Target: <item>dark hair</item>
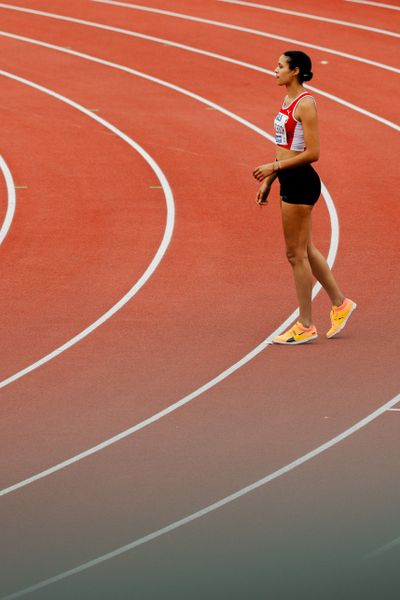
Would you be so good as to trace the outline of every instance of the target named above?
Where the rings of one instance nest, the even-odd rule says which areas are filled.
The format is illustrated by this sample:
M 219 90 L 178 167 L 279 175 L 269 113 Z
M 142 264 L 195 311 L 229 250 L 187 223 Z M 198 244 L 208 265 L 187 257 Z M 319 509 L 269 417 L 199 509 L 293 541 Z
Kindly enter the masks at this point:
M 312 65 L 310 57 L 302 51 L 288 51 L 283 53 L 284 56 L 287 57 L 290 70 L 294 70 L 296 67 L 299 68 L 299 76 L 298 74 L 299 83 L 301 84 L 305 81 L 310 81 L 313 76 L 312 70 Z

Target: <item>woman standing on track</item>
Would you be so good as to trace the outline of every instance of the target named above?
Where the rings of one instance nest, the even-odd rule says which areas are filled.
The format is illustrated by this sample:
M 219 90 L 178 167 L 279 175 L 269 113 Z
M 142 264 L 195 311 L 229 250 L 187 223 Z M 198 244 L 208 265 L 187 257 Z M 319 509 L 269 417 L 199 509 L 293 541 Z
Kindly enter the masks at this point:
M 281 210 L 287 257 L 292 267 L 300 311 L 298 322 L 287 331 L 273 340 L 275 343 L 292 345 L 305 343 L 317 337 L 317 331 L 312 322 L 311 299 L 313 276 L 319 281 L 332 301 L 331 320 L 331 328 L 326 334 L 329 339 L 342 330 L 351 314 L 356 307 L 355 303 L 342 294 L 326 261 L 312 242 L 311 223 L 312 208 L 319 198 L 321 190 L 321 183 L 318 175 L 310 164 L 319 159 L 319 141 L 317 112 L 314 98 L 303 86 L 303 82 L 312 80 L 311 59 L 305 53 L 298 51 L 288 51 L 280 56 L 275 72 L 278 85 L 286 87 L 287 93 L 282 106 L 274 122 L 276 141 L 276 157 L 274 162 L 258 166 L 253 173 L 254 177 L 262 183 L 257 195 L 256 202 L 261 206 L 267 203 L 271 185 L 277 176 L 280 182 Z

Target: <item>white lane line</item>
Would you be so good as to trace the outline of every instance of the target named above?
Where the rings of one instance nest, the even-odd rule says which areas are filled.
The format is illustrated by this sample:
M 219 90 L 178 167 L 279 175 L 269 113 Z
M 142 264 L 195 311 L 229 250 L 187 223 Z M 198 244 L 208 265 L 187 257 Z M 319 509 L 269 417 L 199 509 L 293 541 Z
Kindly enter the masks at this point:
M 164 527 L 85 563 L 28 587 L 7 596 L 0 600 L 14 600 L 28 594 L 49 586 L 62 580 L 80 573 L 134 549 L 188 524 L 213 512 L 267 484 L 309 461 L 341 442 L 367 425 L 384 413 L 391 406 L 400 401 L 400 394 L 369 415 L 330 440 L 259 480 L 195 512 Z M 400 542 L 400 538 L 391 543 L 392 547 Z
M 363 560 L 369 560 L 379 556 L 387 552 L 400 545 L 400 537 L 399 537 L 369 553 L 363 557 Z
M 27 374 L 42 366 L 79 342 L 103 324 L 131 300 L 150 278 L 162 260 L 171 240 L 174 226 L 174 219 L 175 211 L 172 191 L 164 174 L 153 158 L 137 143 L 124 133 L 110 123 L 74 101 L 54 91 L 28 80 L 0 69 L 1 75 L 42 92 L 55 98 L 81 112 L 96 121 L 126 142 L 129 146 L 141 155 L 155 173 L 164 191 L 167 209 L 166 224 L 162 240 L 158 249 L 148 267 L 139 279 L 123 297 L 105 313 L 89 326 L 68 341 L 37 361 L 0 382 L 0 388 L 3 388 Z
M 108 0 L 89 0 L 91 1 L 127 7 L 127 8 L 165 15 L 224 28 L 287 42 L 296 44 L 339 56 L 397 73 L 400 73 L 400 69 L 379 62 L 353 55 L 291 38 L 276 35 L 262 31 L 238 26 L 218 21 L 210 20 L 179 13 L 135 5 L 118 2 L 112 2 Z M 70 17 L 66 17 L 53 13 L 0 3 L 0 8 L 47 17 L 63 21 L 73 22 L 86 25 L 91 25 L 91 21 L 86 21 Z M 108 27 L 96 22 L 96 26 L 108 29 Z
M 395 412 L 400 412 L 400 408 L 391 408 L 387 410 Z
M 185 20 L 202 23 L 215 26 L 269 38 L 297 44 L 302 46 L 319 50 L 328 53 L 336 55 L 353 60 L 398 73 L 400 73 L 400 69 L 375 61 L 325 47 L 295 39 L 277 35 L 254 29 L 235 25 L 229 23 L 202 18 L 182 13 L 147 7 L 140 5 L 112 0 L 88 0 L 97 3 L 123 7 L 136 10 L 169 16 Z M 0 7 L 4 5 L 0 4 Z
M 291 15 L 312 20 L 335 24 L 368 31 L 394 37 L 399 38 L 400 34 L 396 32 L 388 30 L 373 27 L 365 25 L 321 16 L 312 14 L 299 12 L 272 6 L 264 5 L 256 3 L 243 1 L 244 0 L 216 0 L 219 2 L 230 4 L 239 5 L 247 7 L 260 9 L 268 11 L 277 12 L 277 13 Z
M 177 48 L 194 53 L 206 56 L 252 70 L 274 76 L 274 72 L 252 64 L 200 49 L 171 41 L 164 38 L 160 38 L 143 34 L 129 30 L 122 29 L 86 21 L 79 21 L 83 25 L 119 33 L 125 35 L 142 39 Z M 325 97 L 354 111 L 364 115 L 396 130 L 400 132 L 400 126 L 389 120 L 356 105 L 316 87 L 307 84 L 306 86 L 309 90 Z M 59 50 L 59 46 L 44 43 L 31 38 L 1 31 L 0 36 L 18 39 L 22 41 L 47 47 L 55 50 Z M 71 50 L 64 47 L 63 51 Z M 74 54 L 72 50 L 69 53 Z M 214 109 L 209 107 L 210 111 Z
M 344 1 L 360 4 L 370 5 L 376 7 L 389 9 L 396 10 L 400 10 L 400 7 L 390 4 L 383 3 L 371 1 L 369 0 L 346 0 Z
M 197 390 L 193 393 L 142 422 L 111 438 L 73 457 L 5 489 L 0 490 L 0 496 L 4 495 L 54 473 L 97 452 L 114 443 L 115 443 L 168 414 L 174 410 L 203 393 L 224 379 L 237 369 L 245 364 L 265 348 L 263 344 L 248 354 L 243 359 Z M 79 56 L 103 64 L 136 74 L 138 73 L 120 65 L 85 55 L 74 51 L 35 40 L 3 32 L 3 35 L 56 50 Z M 338 234 L 339 230 L 338 226 L 337 217 L 332 203 L 326 189 L 324 188 L 325 197 L 330 215 L 332 232 L 335 239 L 331 243 L 328 258 L 328 263 L 332 266 L 338 243 Z M 291 315 L 290 321 L 285 322 L 282 327 L 283 329 L 296 317 Z M 191 96 L 200 101 L 204 101 L 200 96 Z M 179 88 L 177 91 L 191 95 L 190 92 L 183 91 Z M 210 108 L 217 110 L 217 106 L 211 103 Z M 257 133 L 264 135 L 262 131 L 257 128 Z M 272 138 L 265 133 L 266 138 L 272 141 Z M 315 288 L 315 296 L 320 289 Z M 175 85 L 172 89 L 177 89 Z M 203 103 L 207 104 L 208 100 Z M 276 335 L 275 331 L 272 336 Z
M 7 208 L 5 217 L 2 225 L 0 231 L 0 245 L 2 244 L 11 226 L 13 218 L 15 213 L 16 205 L 16 195 L 15 186 L 11 172 L 4 158 L 0 154 L 0 169 L 3 173 L 4 178 L 6 183 L 8 200 L 7 201 Z
M 190 394 L 159 412 L 130 428 L 64 461 L 26 479 L 1 490 L 0 496 L 8 494 L 69 466 L 91 455 L 96 453 L 144 428 L 174 411 L 196 398 L 222 381 L 251 360 L 271 343 L 272 338 L 279 334 L 295 320 L 299 314 L 297 309 L 269 336 L 260 344 L 241 359 L 205 384 Z M 173 90 L 211 107 L 260 135 L 269 141 L 275 143 L 274 138 L 258 127 L 221 106 L 183 88 L 130 68 L 85 54 L 45 43 L 36 41 L 34 43 L 76 56 L 132 74 Z M 339 240 L 339 225 L 336 211 L 331 197 L 326 187 L 322 183 L 322 194 L 326 203 L 329 214 L 332 233 L 327 261 L 329 265 L 333 266 L 337 251 Z M 322 288 L 318 282 L 313 289 L 313 299 Z M 0 382 L 0 387 L 4 386 L 5 382 Z M 19 40 L 22 36 L 14 36 Z M 20 371 L 19 378 L 24 373 Z M 6 380 L 9 384 L 10 380 Z
M 31 587 L 31 588 L 23 590 L 22 591 L 7 597 L 9 599 L 13 598 L 20 597 L 29 593 L 35 589 L 38 589 L 55 582 L 68 576 L 82 571 L 101 562 L 119 554 L 144 543 L 159 536 L 180 526 L 202 516 L 210 511 L 211 507 L 214 507 L 213 510 L 226 503 L 227 498 L 230 498 L 230 501 L 232 501 L 238 497 L 236 492 L 236 494 L 230 496 L 224 499 L 226 501 L 221 501 L 212 505 L 201 511 L 199 511 L 193 515 L 192 515 L 156 532 L 138 540 L 129 545 L 129 547 L 125 546 L 121 549 L 119 549 L 102 557 L 100 557 L 94 561 L 89 562 L 91 563 L 86 563 L 77 568 L 64 573 L 51 579 Z M 290 463 L 295 466 L 291 467 L 293 468 L 301 464 L 301 458 L 294 462 L 296 463 Z M 273 477 L 274 473 L 269 476 L 269 480 L 272 480 L 272 478 L 275 478 L 280 475 Z M 285 472 L 291 469 L 287 468 Z M 308 456 L 312 453 L 308 453 L 310 454 L 304 456 Z M 253 484 L 254 487 L 257 484 Z M 242 489 L 248 489 L 247 487 Z M 305 462 L 304 459 L 302 462 Z M 251 491 L 250 489 L 247 491 Z M 252 488 L 255 489 L 255 487 Z M 397 398 L 396 401 L 397 403 Z

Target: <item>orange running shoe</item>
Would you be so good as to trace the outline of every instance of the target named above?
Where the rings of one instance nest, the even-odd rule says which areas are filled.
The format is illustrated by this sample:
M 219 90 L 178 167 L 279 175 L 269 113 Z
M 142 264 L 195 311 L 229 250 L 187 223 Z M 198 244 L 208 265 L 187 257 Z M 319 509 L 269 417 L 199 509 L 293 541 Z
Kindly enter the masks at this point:
M 334 336 L 340 332 L 345 326 L 350 316 L 357 306 L 357 304 L 350 299 L 346 298 L 343 303 L 340 307 L 334 306 L 333 305 L 330 315 L 332 327 L 327 333 L 325 337 L 330 338 Z
M 272 342 L 277 344 L 294 345 L 302 344 L 310 341 L 318 337 L 317 331 L 314 325 L 307 328 L 303 326 L 299 321 L 295 325 L 284 333 L 274 338 L 273 338 Z

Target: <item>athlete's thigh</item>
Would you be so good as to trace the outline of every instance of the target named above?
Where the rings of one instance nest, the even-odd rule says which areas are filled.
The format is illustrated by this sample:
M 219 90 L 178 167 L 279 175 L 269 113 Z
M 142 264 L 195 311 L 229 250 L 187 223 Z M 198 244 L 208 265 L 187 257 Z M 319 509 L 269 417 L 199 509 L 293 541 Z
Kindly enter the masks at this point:
M 292 204 L 282 201 L 281 202 L 281 211 L 283 228 L 286 245 L 288 250 L 297 249 L 301 249 L 305 250 L 311 239 L 311 223 L 312 205 L 297 204 Z

